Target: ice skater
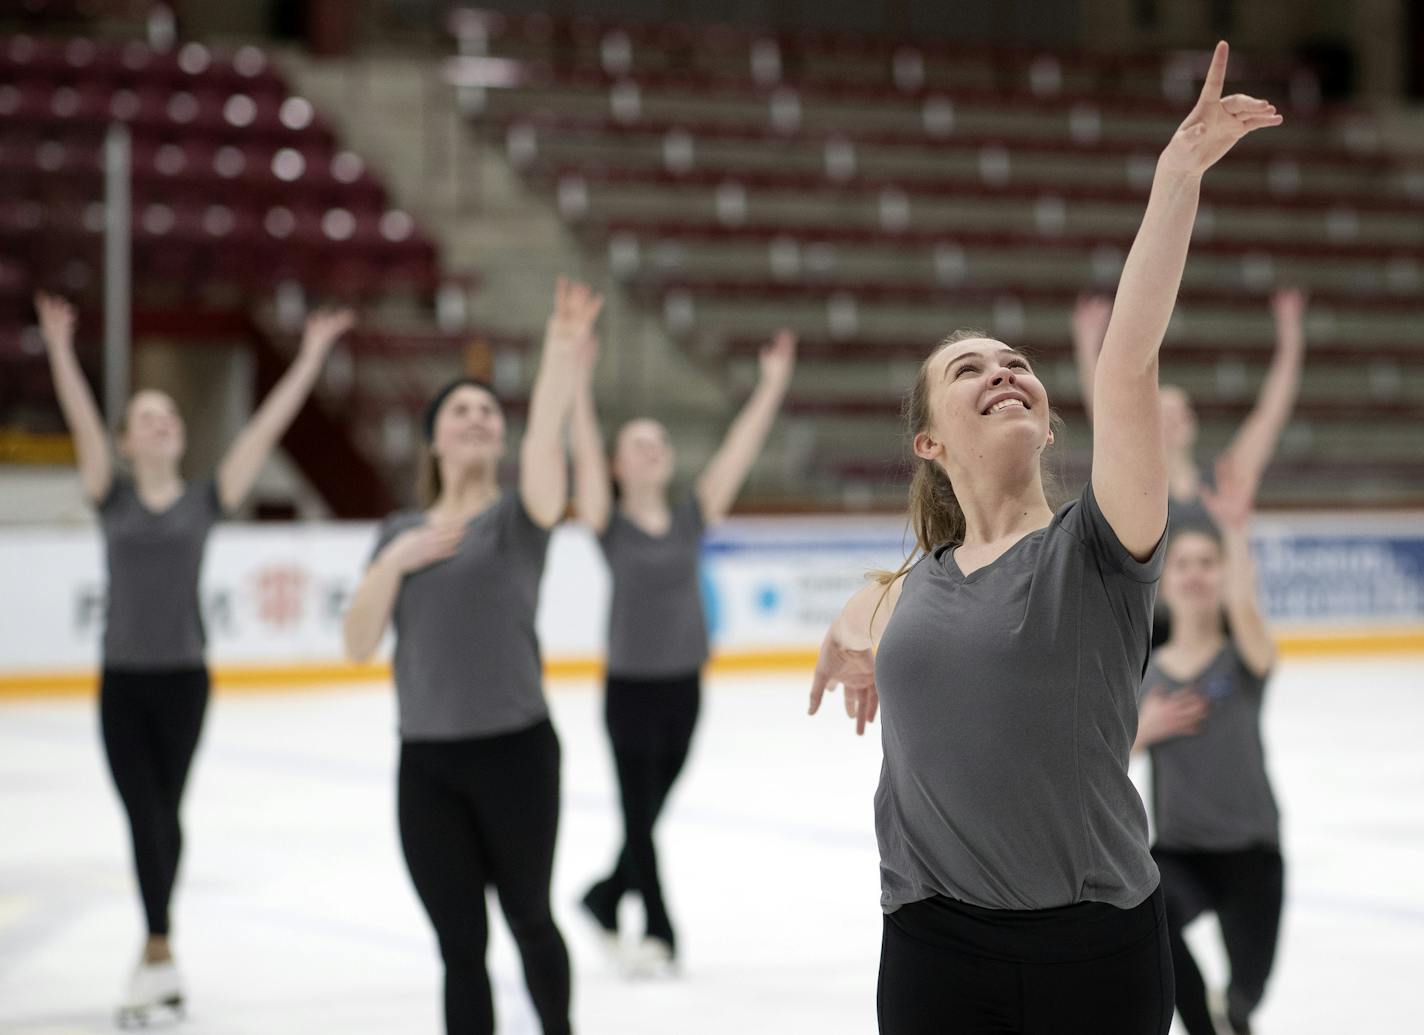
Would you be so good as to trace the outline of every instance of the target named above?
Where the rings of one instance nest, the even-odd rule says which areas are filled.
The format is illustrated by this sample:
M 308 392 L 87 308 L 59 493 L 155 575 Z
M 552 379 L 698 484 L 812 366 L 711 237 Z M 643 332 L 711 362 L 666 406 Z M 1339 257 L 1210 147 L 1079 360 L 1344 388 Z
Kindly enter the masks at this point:
M 1143 684 L 1136 749 L 1149 751 L 1152 767 L 1153 854 L 1161 874 L 1176 985 L 1176 1009 L 1190 1035 L 1217 1035 L 1203 979 L 1182 935 L 1184 928 L 1205 911 L 1217 913 L 1231 977 L 1221 1008 L 1224 1030 L 1249 1035 L 1251 1014 L 1261 1001 L 1274 959 L 1282 909 L 1284 869 L 1280 848 L 1279 813 L 1266 768 L 1261 732 L 1264 691 L 1275 659 L 1275 648 L 1260 606 L 1248 537 L 1252 507 L 1252 483 L 1230 454 L 1218 462 L 1214 489 L 1203 485 L 1200 496 L 1213 525 L 1172 532 L 1159 593 L 1171 616 L 1171 638 L 1153 653 Z
M 199 577 L 208 536 L 214 524 L 235 511 L 251 489 L 270 454 L 306 400 L 335 341 L 353 325 L 350 311 L 318 312 L 307 321 L 297 358 L 229 447 L 214 475 L 185 481 L 180 470 L 185 448 L 185 426 L 171 397 L 159 390 L 139 390 L 127 403 L 114 444 L 124 469 L 117 470 L 105 424 L 74 353 L 75 309 L 61 298 L 40 292 L 35 300 L 57 396 L 72 436 L 84 495 L 96 507 L 106 549 L 108 584 L 102 652 L 100 711 L 102 737 L 110 772 L 128 817 L 136 873 L 148 935 L 120 1010 L 120 1024 L 142 1023 L 163 1010 L 181 1011 L 185 994 L 170 942 L 170 906 L 182 851 L 180 808 L 190 765 L 200 736 L 209 693 L 204 630 L 198 594 Z
M 613 870 L 586 893 L 582 905 L 614 946 L 618 945 L 618 905 L 627 893 L 636 892 L 645 907 L 645 933 L 623 960 L 632 973 L 663 973 L 676 962 L 677 940 L 661 881 L 653 827 L 686 760 L 699 713 L 701 669 L 708 656 L 708 636 L 699 587 L 699 561 L 703 531 L 725 518 L 763 447 L 788 388 L 795 365 L 796 337 L 783 329 L 761 352 L 759 382 L 690 493 L 672 499 L 668 493 L 676 464 L 666 427 L 652 419 L 635 419 L 622 426 L 616 438 L 610 479 L 590 383 L 583 384 L 572 421 L 577 515 L 595 531 L 613 579 L 608 631 L 605 715 L 619 786 L 625 838 Z
M 1166 1035 L 1172 1013 L 1172 975 L 1163 895 L 1148 843 L 1147 817 L 1127 770 L 1137 726 L 1137 693 L 1148 658 L 1152 603 L 1163 560 L 1169 494 L 1158 390 L 1158 354 L 1174 305 L 1197 211 L 1201 176 L 1248 133 L 1283 121 L 1267 101 L 1222 93 L 1229 49 L 1216 48 L 1199 100 L 1159 157 L 1144 219 L 1126 261 L 1096 372 L 1092 475 L 1079 497 L 1053 511 L 1042 488 L 1041 456 L 1054 437 L 1049 399 L 1026 358 L 996 339 L 956 332 L 924 362 L 905 408 L 916 465 L 909 496 L 917 555 L 853 597 L 826 636 L 811 689 L 812 713 L 826 689 L 840 683 L 859 731 L 884 702 L 884 765 L 875 804 L 884 914 L 877 1015 L 884 1035 L 940 1035 L 944 1032 L 1093 1032 L 1097 1035 Z
M 398 513 L 386 519 L 345 621 L 346 650 L 355 661 L 371 656 L 389 625 L 395 631 L 395 680 L 401 742 L 398 782 L 398 822 L 404 856 L 414 885 L 435 930 L 444 966 L 444 1014 L 449 1035 L 487 1035 L 495 1030 L 493 999 L 485 959 L 488 931 L 486 888 L 492 885 L 521 954 L 526 984 L 545 1035 L 570 1033 L 570 963 L 550 907 L 550 885 L 559 817 L 560 747 L 545 701 L 535 615 L 551 530 L 567 509 L 568 479 L 564 437 L 575 395 L 593 360 L 591 331 L 603 299 L 583 285 L 559 280 L 531 398 L 515 491 L 502 491 L 496 475 L 507 445 L 504 409 L 490 384 L 459 378 L 437 393 L 425 410 L 419 493 L 424 510 Z

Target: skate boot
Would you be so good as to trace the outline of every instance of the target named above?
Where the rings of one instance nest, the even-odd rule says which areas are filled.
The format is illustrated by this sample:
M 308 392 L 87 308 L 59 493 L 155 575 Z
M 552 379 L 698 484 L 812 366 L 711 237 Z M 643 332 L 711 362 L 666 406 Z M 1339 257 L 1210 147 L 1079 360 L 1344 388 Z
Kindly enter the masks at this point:
M 120 1028 L 145 1027 L 155 1021 L 178 1021 L 184 1017 L 184 1002 L 181 978 L 175 963 L 171 959 L 159 962 L 141 961 L 132 975 L 124 1003 L 119 1009 L 117 1021 Z

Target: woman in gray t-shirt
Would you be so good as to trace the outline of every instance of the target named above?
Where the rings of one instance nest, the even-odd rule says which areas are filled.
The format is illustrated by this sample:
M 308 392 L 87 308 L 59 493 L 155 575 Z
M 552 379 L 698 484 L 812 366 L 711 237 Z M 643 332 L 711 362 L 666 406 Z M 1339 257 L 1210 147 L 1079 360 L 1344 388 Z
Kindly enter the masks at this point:
M 520 455 L 518 489 L 502 492 L 496 477 L 506 444 L 504 410 L 488 383 L 458 378 L 433 397 L 425 412 L 419 511 L 388 517 L 344 623 L 347 653 L 358 662 L 374 653 L 388 627 L 395 631 L 395 679 L 401 742 L 398 782 L 398 822 L 403 852 L 413 883 L 437 934 L 444 967 L 444 1011 L 449 1032 L 493 1033 L 493 999 L 485 961 L 487 937 L 486 887 L 493 885 L 521 955 L 528 989 L 545 1035 L 570 1032 L 570 970 L 567 950 L 551 913 L 550 886 L 559 814 L 560 746 L 547 714 L 535 624 L 539 587 L 551 529 L 564 515 L 568 493 L 564 436 L 575 393 L 590 376 L 595 349 L 590 332 L 603 300 L 585 286 L 560 279 L 532 392 Z
M 1171 638 L 1154 652 L 1143 683 L 1136 750 L 1148 750 L 1152 764 L 1153 854 L 1161 873 L 1176 983 L 1176 1006 L 1189 1035 L 1214 1035 L 1219 1030 L 1210 1013 L 1203 978 L 1183 937 L 1183 929 L 1204 911 L 1218 913 L 1231 979 L 1225 997 L 1227 1030 L 1249 1033 L 1251 1014 L 1262 999 L 1273 964 L 1282 908 L 1284 867 L 1280 851 L 1279 813 L 1266 768 L 1261 732 L 1261 710 L 1276 650 L 1260 607 L 1248 537 L 1253 489 L 1230 457 L 1217 464 L 1216 488 L 1201 494 L 1215 526 L 1174 532 L 1167 550 L 1160 597 L 1171 616 Z
M 1282 121 L 1268 102 L 1222 94 L 1228 48 L 1218 47 L 1199 100 L 1159 157 L 1143 223 L 1127 258 L 1097 370 L 1092 476 L 1079 498 L 1054 510 L 1045 499 L 1040 456 L 1055 437 L 1047 393 L 1023 354 L 975 332 L 954 334 L 924 362 L 905 409 L 915 462 L 909 508 L 920 558 L 856 594 L 826 636 L 812 686 L 813 713 L 827 687 L 840 683 L 860 731 L 884 704 L 882 777 L 875 801 L 884 919 L 878 1010 L 884 1035 L 950 1031 L 1093 1032 L 1099 1035 L 1165 1035 L 1171 1022 L 1172 980 L 1162 897 L 1148 845 L 1146 814 L 1126 771 L 1136 727 L 1136 693 L 1148 656 L 1151 609 L 1167 523 L 1168 479 L 1159 410 L 1158 354 L 1173 308 L 1198 207 L 1201 178 L 1244 134 Z
M 627 892 L 636 892 L 645 904 L 646 932 L 627 962 L 633 970 L 653 972 L 675 961 L 676 939 L 660 883 L 653 828 L 686 759 L 700 706 L 700 671 L 709 651 L 699 583 L 699 562 L 703 529 L 725 516 L 748 475 L 773 424 L 794 370 L 795 338 L 783 330 L 761 353 L 759 383 L 689 495 L 674 503 L 668 497 L 675 462 L 665 427 L 647 418 L 626 423 L 617 434 L 610 481 L 590 386 L 577 400 L 574 418 L 575 492 L 579 517 L 593 528 L 608 564 L 612 585 L 609 616 L 605 716 L 619 783 L 625 839 L 612 872 L 588 891 L 582 903 L 611 943 L 616 944 L 618 904 Z
M 96 506 L 105 546 L 108 579 L 100 699 L 102 737 L 111 774 L 129 820 L 136 873 L 149 935 L 121 1009 L 124 1019 L 142 1019 L 155 1008 L 181 1006 L 183 991 L 169 943 L 169 908 L 183 842 L 178 812 L 208 699 L 205 637 L 198 595 L 199 576 L 208 535 L 215 522 L 234 511 L 246 496 L 272 451 L 306 399 L 334 342 L 353 323 L 350 312 L 318 313 L 308 320 L 297 359 L 228 449 L 214 476 L 185 482 L 180 471 L 186 431 L 172 398 L 160 391 L 140 390 L 128 401 L 114 442 L 129 471 L 116 471 L 109 436 L 74 352 L 75 310 L 61 298 L 40 293 L 35 299 L 57 395 L 74 444 L 84 494 Z
M 1298 289 L 1281 289 L 1270 298 L 1277 345 L 1254 406 L 1221 455 L 1232 459 L 1254 492 L 1275 452 L 1282 432 L 1288 422 L 1298 394 L 1305 346 L 1304 323 L 1306 296 Z M 1189 393 L 1179 386 L 1163 385 L 1160 392 L 1164 445 L 1167 451 L 1169 490 L 1169 524 L 1173 534 L 1189 529 L 1212 529 L 1212 520 L 1202 501 L 1202 489 L 1211 486 L 1197 458 L 1198 419 Z M 1071 327 L 1084 410 L 1091 416 L 1094 372 L 1113 303 L 1105 296 L 1084 297 L 1074 310 Z M 1153 647 L 1163 644 L 1170 634 L 1170 617 L 1160 603 L 1154 614 Z

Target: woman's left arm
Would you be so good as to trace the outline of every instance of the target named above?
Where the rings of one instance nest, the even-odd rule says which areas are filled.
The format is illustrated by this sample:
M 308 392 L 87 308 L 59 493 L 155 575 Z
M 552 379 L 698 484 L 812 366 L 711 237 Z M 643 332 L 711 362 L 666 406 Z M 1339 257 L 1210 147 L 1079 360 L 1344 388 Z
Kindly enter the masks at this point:
M 791 331 L 782 329 L 760 353 L 760 376 L 756 388 L 730 427 L 722 443 L 697 481 L 696 494 L 704 524 L 713 524 L 725 517 L 730 510 L 760 452 L 774 422 L 794 372 L 797 338 Z
M 1150 556 L 1164 533 L 1167 508 L 1167 476 L 1160 420 L 1158 355 L 1176 300 L 1198 207 L 1201 176 L 1248 133 L 1283 121 L 1268 102 L 1240 95 L 1222 97 L 1228 54 L 1226 43 L 1218 44 L 1198 102 L 1160 156 L 1143 220 L 1126 261 L 1095 373 L 1092 487 L 1100 508 L 1122 544 L 1139 561 Z
M 235 510 L 251 490 L 263 466 L 307 399 L 334 344 L 354 323 L 354 313 L 347 309 L 318 311 L 307 319 L 297 358 L 270 392 L 231 445 L 219 465 L 217 484 L 219 500 L 225 512 Z
M 1276 334 L 1275 352 L 1256 403 L 1227 450 L 1238 461 L 1242 475 L 1253 494 L 1275 452 L 1278 441 L 1294 407 L 1298 395 L 1305 348 L 1304 324 L 1305 296 L 1300 290 L 1281 290 L 1272 296 L 1272 308 Z
M 1216 464 L 1216 487 L 1201 487 L 1201 498 L 1222 536 L 1224 556 L 1224 600 L 1232 638 L 1239 655 L 1253 674 L 1263 677 L 1271 670 L 1276 657 L 1276 648 L 1260 603 L 1254 560 L 1250 551 L 1249 530 L 1254 503 L 1254 486 L 1235 458 L 1225 455 Z
M 603 296 L 592 291 L 587 285 L 561 277 L 557 279 L 554 309 L 547 322 L 538 370 L 532 390 L 526 429 L 520 452 L 519 489 L 523 505 L 534 522 L 544 528 L 552 528 L 564 515 L 568 499 L 568 477 L 564 438 L 579 386 L 586 376 L 590 350 L 594 348 L 592 329 L 603 304 Z

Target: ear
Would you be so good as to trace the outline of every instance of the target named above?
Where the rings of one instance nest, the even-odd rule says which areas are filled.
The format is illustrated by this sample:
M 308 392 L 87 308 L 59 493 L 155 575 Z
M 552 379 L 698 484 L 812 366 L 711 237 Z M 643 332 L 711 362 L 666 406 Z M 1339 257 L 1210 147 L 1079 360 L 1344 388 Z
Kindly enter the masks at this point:
M 1048 430 L 1045 448 L 1051 447 L 1055 441 L 1055 435 L 1051 426 Z
M 943 446 L 939 443 L 927 432 L 922 431 L 915 435 L 912 443 L 915 454 L 923 460 L 936 460 L 943 452 Z

